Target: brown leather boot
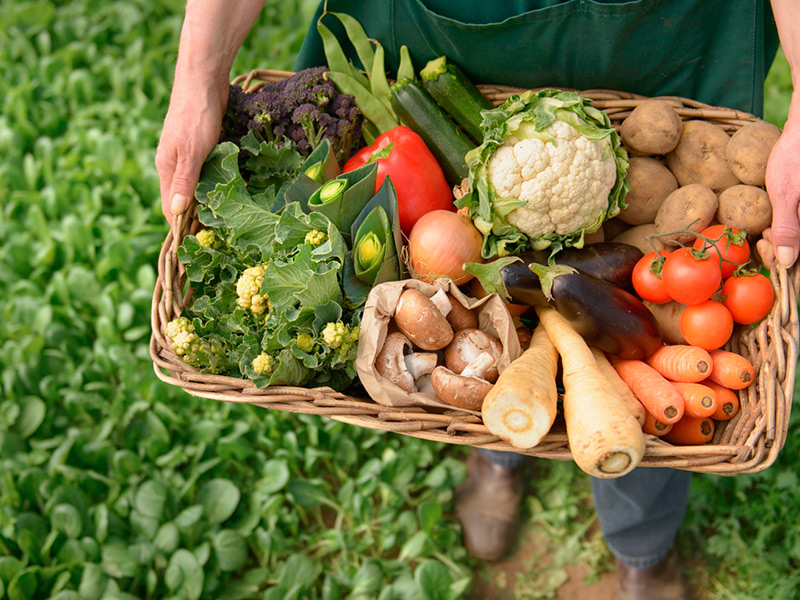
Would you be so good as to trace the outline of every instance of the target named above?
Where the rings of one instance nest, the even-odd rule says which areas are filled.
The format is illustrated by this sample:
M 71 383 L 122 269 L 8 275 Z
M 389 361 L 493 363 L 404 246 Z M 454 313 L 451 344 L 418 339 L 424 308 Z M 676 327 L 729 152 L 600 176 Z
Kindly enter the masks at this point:
M 513 544 L 518 530 L 521 502 L 523 494 L 520 467 L 511 468 L 494 465 L 482 457 L 477 451 L 473 450 L 467 461 L 468 480 L 455 491 L 455 502 L 456 514 L 462 526 L 465 546 L 470 555 L 486 561 L 496 561 L 503 557 Z
M 652 567 L 644 569 L 629 568 L 617 561 L 616 566 L 618 589 L 618 600 L 684 600 L 688 598 L 678 563 L 677 552 L 673 549 L 664 559 Z

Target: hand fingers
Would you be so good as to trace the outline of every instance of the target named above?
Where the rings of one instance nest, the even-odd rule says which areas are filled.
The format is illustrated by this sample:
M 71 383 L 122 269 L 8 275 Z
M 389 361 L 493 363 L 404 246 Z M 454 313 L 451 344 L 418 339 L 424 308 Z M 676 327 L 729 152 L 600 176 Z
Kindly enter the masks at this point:
M 170 208 L 170 198 L 169 194 L 176 165 L 176 162 L 174 153 L 168 153 L 159 147 L 156 154 L 155 162 L 160 181 L 160 190 L 162 213 L 172 227 L 174 216 Z
M 775 259 L 774 249 L 771 242 L 771 237 L 769 234 L 770 230 L 768 229 L 763 232 L 763 238 L 756 243 L 756 249 L 761 259 L 762 263 L 767 269 L 771 269 Z
M 169 195 L 170 204 L 169 205 L 172 214 L 176 215 L 185 211 L 188 207 L 190 199 L 194 197 L 195 189 L 197 185 L 202 164 L 205 157 L 198 155 L 193 152 L 178 155 L 176 166 L 172 177 Z
M 794 263 L 798 256 L 798 250 L 800 250 L 800 220 L 797 215 L 799 209 L 797 202 L 791 203 L 776 202 L 773 207 L 773 214 L 771 230 L 771 240 L 774 251 L 774 256 L 782 266 L 788 268 Z

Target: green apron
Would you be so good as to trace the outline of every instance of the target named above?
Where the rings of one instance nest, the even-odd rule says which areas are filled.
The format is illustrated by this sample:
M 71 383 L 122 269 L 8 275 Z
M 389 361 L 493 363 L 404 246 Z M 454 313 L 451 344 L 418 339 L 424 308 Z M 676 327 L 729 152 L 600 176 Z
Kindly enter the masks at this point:
M 763 82 L 778 45 L 774 20 L 767 0 L 639 0 L 625 1 L 573 0 L 512 0 L 491 2 L 484 0 L 328 0 L 328 12 L 346 12 L 361 21 L 368 35 L 385 45 L 390 73 L 395 71 L 401 45 L 407 45 L 416 67 L 420 68 L 429 60 L 443 54 L 461 66 L 474 82 L 529 87 L 608 88 L 651 96 L 675 95 L 694 99 L 713 105 L 735 108 L 760 115 L 763 108 Z M 315 28 L 321 5 L 301 48 L 295 68 L 326 64 L 320 39 Z M 336 19 L 329 16 L 324 20 L 347 49 L 346 35 Z

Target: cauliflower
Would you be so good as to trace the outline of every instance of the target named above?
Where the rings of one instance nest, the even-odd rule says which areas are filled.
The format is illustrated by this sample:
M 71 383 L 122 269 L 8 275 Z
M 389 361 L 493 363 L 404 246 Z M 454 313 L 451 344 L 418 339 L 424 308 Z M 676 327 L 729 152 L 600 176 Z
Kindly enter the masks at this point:
M 596 231 L 604 220 L 617 214 L 624 205 L 626 186 L 624 181 L 628 163 L 617 134 L 605 113 L 591 107 L 589 101 L 572 92 L 542 90 L 511 97 L 500 107 L 484 112 L 484 141 L 479 147 L 467 154 L 466 160 L 470 170 L 470 192 L 457 202 L 459 208 L 468 207 L 475 225 L 484 235 L 483 254 L 485 258 L 551 247 L 554 251 L 566 246 L 582 247 L 584 233 Z
M 245 269 L 237 281 L 236 288 L 238 306 L 246 310 L 249 309 L 254 315 L 259 316 L 264 315 L 271 307 L 268 296 L 260 294 L 262 284 L 264 280 L 264 273 L 267 265 L 262 264 Z
M 488 178 L 498 197 L 524 200 L 526 204 L 510 212 L 507 217 L 508 222 L 530 237 L 537 237 L 552 233 L 563 235 L 582 229 L 591 230 L 601 223 L 608 207 L 608 196 L 616 181 L 617 172 L 616 164 L 607 140 L 593 141 L 565 122 L 557 120 L 544 131 L 554 136 L 552 142 L 536 138 L 518 139 L 511 135 L 492 155 L 488 164 Z

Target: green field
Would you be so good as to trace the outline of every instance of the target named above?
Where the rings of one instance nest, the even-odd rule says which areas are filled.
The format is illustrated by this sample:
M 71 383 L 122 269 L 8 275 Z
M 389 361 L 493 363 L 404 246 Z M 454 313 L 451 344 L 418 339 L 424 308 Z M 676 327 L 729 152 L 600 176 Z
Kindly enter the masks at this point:
M 128 599 L 445 599 L 468 598 L 478 564 L 467 557 L 453 513 L 453 490 L 464 478 L 464 449 L 351 427 L 329 420 L 197 399 L 158 381 L 148 355 L 149 318 L 157 254 L 167 228 L 160 211 L 154 151 L 168 101 L 183 3 L 177 0 L 69 1 L 0 0 L 0 374 L 0 598 L 73 600 Z M 775 466 L 758 475 L 694 477 L 691 507 L 678 540 L 703 599 L 800 599 L 800 486 L 794 461 L 800 447 L 796 410 L 786 446 Z M 518 598 L 551 598 L 570 564 L 584 563 L 594 577 L 611 567 L 610 556 L 596 532 L 587 477 L 570 463 L 539 461 L 534 468 L 536 493 L 526 503 L 526 521 L 546 534 L 549 564 L 531 562 L 518 584 Z M 316 3 L 268 1 L 260 20 L 236 61 L 236 73 L 259 67 L 290 69 Z M 786 60 L 778 59 L 767 83 L 767 119 L 783 124 L 791 88 Z

